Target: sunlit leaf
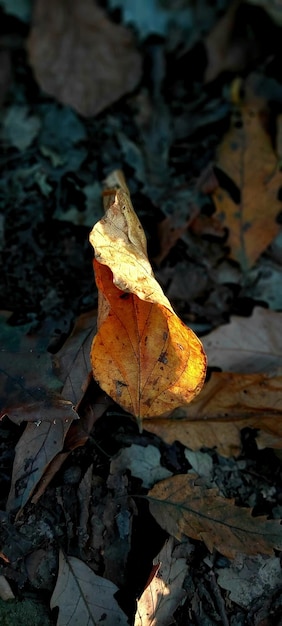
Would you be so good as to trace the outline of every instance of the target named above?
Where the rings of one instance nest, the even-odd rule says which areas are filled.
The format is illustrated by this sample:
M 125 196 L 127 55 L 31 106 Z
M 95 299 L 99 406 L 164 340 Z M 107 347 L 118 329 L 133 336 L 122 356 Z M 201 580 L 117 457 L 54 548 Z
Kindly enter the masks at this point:
M 183 589 L 182 585 L 188 572 L 188 565 L 186 559 L 181 556 L 174 550 L 175 546 L 174 538 L 170 537 L 159 554 L 154 560 L 155 573 L 151 581 L 144 591 L 137 604 L 137 610 L 135 618 L 134 626 L 158 626 L 159 623 L 163 626 L 169 626 L 174 622 L 173 618 L 173 614 L 185 596 L 187 592 Z
M 94 339 L 91 351 L 91 358 L 94 376 L 102 388 L 124 408 L 141 420 L 145 417 L 167 413 L 177 406 L 188 403 L 199 393 L 204 381 L 206 366 L 206 359 L 201 343 L 194 333 L 178 318 L 154 277 L 146 252 L 146 239 L 141 225 L 132 207 L 128 190 L 119 172 L 110 179 L 118 187 L 105 191 L 106 216 L 95 225 L 90 235 L 90 239 L 95 251 L 95 276 L 99 294 L 98 333 Z

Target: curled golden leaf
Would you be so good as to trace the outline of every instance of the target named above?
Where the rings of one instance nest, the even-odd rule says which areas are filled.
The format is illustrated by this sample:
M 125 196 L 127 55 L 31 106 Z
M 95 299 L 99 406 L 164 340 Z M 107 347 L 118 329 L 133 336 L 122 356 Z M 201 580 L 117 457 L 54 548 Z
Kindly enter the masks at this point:
M 176 315 L 154 276 L 147 256 L 145 234 L 132 206 L 128 189 L 120 172 L 115 172 L 108 181 L 113 187 L 105 191 L 104 200 L 107 214 L 94 227 L 89 237 L 95 251 L 94 269 L 99 296 L 98 331 L 93 341 L 91 352 L 91 359 L 94 377 L 108 394 L 126 410 L 136 416 L 140 424 L 143 418 L 167 414 L 178 406 L 187 404 L 199 393 L 204 382 L 206 367 L 206 357 L 200 340 Z

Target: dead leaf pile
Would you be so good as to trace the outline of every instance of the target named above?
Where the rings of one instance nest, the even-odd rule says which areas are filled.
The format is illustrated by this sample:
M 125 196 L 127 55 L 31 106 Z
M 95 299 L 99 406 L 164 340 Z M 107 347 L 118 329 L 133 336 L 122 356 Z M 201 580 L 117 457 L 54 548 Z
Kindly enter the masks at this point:
M 129 192 L 121 173 L 115 171 L 108 179 L 104 199 L 106 214 L 94 227 L 90 236 L 95 252 L 94 270 L 99 293 L 97 335 L 92 314 L 80 316 L 71 335 L 53 359 L 53 370 L 46 349 L 46 341 L 39 347 L 31 335 L 8 329 L 2 357 L 4 374 L 3 397 L 7 399 L 7 390 L 13 390 L 13 401 L 4 403 L 2 410 L 16 423 L 27 421 L 27 425 L 17 444 L 7 511 L 16 512 L 19 520 L 28 501 L 35 507 L 71 451 L 87 441 L 95 423 L 113 401 L 100 390 L 89 375 L 90 357 L 95 378 L 103 390 L 124 409 L 136 417 L 139 424 L 168 444 L 178 441 L 185 446 L 184 455 L 192 470 L 176 474 L 162 464 L 161 451 L 154 445 L 148 444 L 148 434 L 144 433 L 145 445 L 132 444 L 122 449 L 110 460 L 107 480 L 98 475 L 93 463 L 78 480 L 77 497 L 79 505 L 77 518 L 72 511 L 65 517 L 69 541 L 77 542 L 80 558 L 60 549 L 58 572 L 50 606 L 59 610 L 57 626 L 102 622 L 109 626 L 128 624 L 127 618 L 114 596 L 127 585 L 125 572 L 128 566 L 138 499 L 147 498 L 151 514 L 170 537 L 154 563 L 151 577 L 138 600 L 134 626 L 147 626 L 159 623 L 170 624 L 174 613 L 186 596 L 185 584 L 192 547 L 188 539 L 202 541 L 210 552 L 217 551 L 230 559 L 242 554 L 273 556 L 273 549 L 282 550 L 282 528 L 279 520 L 253 515 L 252 510 L 236 506 L 235 501 L 222 495 L 215 483 L 212 458 L 196 450 L 213 447 L 222 455 L 238 455 L 241 447 L 241 429 L 250 427 L 258 431 L 258 445 L 281 448 L 282 439 L 281 416 L 282 389 L 281 366 L 281 314 L 256 307 L 251 318 L 235 318 L 203 339 L 212 366 L 221 367 L 224 371 L 214 372 L 204 385 L 206 359 L 202 342 L 178 318 L 154 277 L 147 255 L 145 234 L 131 204 Z M 31 544 L 27 544 L 24 565 L 30 578 L 36 580 L 37 560 L 47 554 L 41 546 L 34 546 L 34 564 L 30 558 Z M 65 492 L 61 486 L 56 491 L 56 501 L 65 513 Z M 131 480 L 141 483 L 136 499 L 130 495 Z M 66 418 L 65 404 L 69 412 L 74 406 L 79 419 Z M 10 565 L 10 549 L 3 549 L 3 558 Z M 15 370 L 14 355 L 21 354 Z

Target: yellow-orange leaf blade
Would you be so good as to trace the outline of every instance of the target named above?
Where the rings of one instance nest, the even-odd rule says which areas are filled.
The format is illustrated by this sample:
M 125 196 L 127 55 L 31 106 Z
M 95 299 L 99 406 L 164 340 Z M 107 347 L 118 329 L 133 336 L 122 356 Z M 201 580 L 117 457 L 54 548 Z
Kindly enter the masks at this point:
M 103 321 L 93 342 L 91 353 L 91 359 L 94 376 L 102 388 L 126 410 L 140 418 L 164 414 L 183 404 L 190 402 L 200 390 L 205 376 L 205 358 L 201 344 L 193 332 L 182 323 L 177 316 L 164 306 L 141 300 L 134 294 L 122 292 L 113 283 L 111 270 L 95 261 L 95 273 L 97 285 L 101 295 L 105 297 L 110 307 L 108 315 Z
M 201 343 L 194 333 L 182 323 L 175 313 L 154 276 L 147 256 L 145 234 L 132 206 L 128 190 L 121 172 L 114 172 L 108 183 L 117 187 L 106 190 L 104 196 L 106 216 L 95 225 L 89 237 L 95 251 L 94 268 L 99 297 L 98 331 L 92 345 L 91 358 L 94 377 L 108 394 L 125 409 L 140 419 L 164 414 L 191 401 L 200 390 L 204 382 L 206 367 L 206 357 Z

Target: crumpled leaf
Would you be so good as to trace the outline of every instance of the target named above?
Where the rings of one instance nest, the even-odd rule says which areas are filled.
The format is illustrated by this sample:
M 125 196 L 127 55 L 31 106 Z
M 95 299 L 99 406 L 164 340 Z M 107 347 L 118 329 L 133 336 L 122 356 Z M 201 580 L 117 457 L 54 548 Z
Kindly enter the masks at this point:
M 63 103 L 71 106 L 84 116 L 95 115 L 136 87 L 141 75 L 141 58 L 133 43 L 132 35 L 126 28 L 110 21 L 103 10 L 92 0 L 73 0 L 70 4 L 53 0 L 36 0 L 32 26 L 28 41 L 29 59 L 37 80 L 42 89 Z
M 279 520 L 268 520 L 264 517 L 252 517 L 250 510 L 235 506 L 234 500 L 225 498 L 219 495 L 216 488 L 210 489 L 202 485 L 196 485 L 197 475 L 181 474 L 164 480 L 156 484 L 149 492 L 147 497 L 149 501 L 150 511 L 162 528 L 179 540 L 184 535 L 196 540 L 202 540 L 210 551 L 216 549 L 228 558 L 233 558 L 239 553 L 253 555 L 260 553 L 273 555 L 273 549 L 282 549 L 282 527 Z
M 145 234 L 132 206 L 129 193 L 120 172 L 108 178 L 107 184 L 117 187 L 105 191 L 106 216 L 95 225 L 90 235 L 90 239 L 95 251 L 94 269 L 99 295 L 98 330 L 92 345 L 91 358 L 94 377 L 105 391 L 126 410 L 136 416 L 139 422 L 145 417 L 160 415 L 169 412 L 177 406 L 188 403 L 199 393 L 204 381 L 206 366 L 206 360 L 201 343 L 194 333 L 177 317 L 154 277 L 147 255 Z
M 145 426 L 147 430 L 157 435 L 169 444 L 177 440 L 194 451 L 202 447 L 215 448 L 222 456 L 237 455 L 241 452 L 241 430 L 246 427 L 260 430 L 256 440 L 260 448 L 267 447 L 282 448 L 282 423 L 281 419 L 282 393 L 282 376 L 270 378 L 263 374 L 237 374 L 226 372 L 213 372 L 211 378 L 204 386 L 201 393 L 189 406 L 178 409 L 168 418 L 146 420 Z
M 59 613 L 57 626 L 75 626 L 79 625 L 96 626 L 100 623 L 104 626 L 128 626 L 128 622 L 126 616 L 120 608 L 113 595 L 119 590 L 112 582 L 95 574 L 84 562 L 73 556 L 69 556 L 65 557 L 62 551 L 60 551 L 58 576 L 55 588 L 50 603 L 51 608 L 59 607 Z
M 227 243 L 230 247 L 230 257 L 239 262 L 243 270 L 247 270 L 252 267 L 258 258 L 271 242 L 281 228 L 275 218 L 281 209 L 281 202 L 277 196 L 282 183 L 282 174 L 278 166 L 278 160 L 272 146 L 271 139 L 262 124 L 260 110 L 246 104 L 234 115 L 231 127 L 223 139 L 217 154 L 217 165 L 230 180 L 227 190 L 219 187 L 213 195 L 218 217 L 229 230 Z
M 174 623 L 173 614 L 176 610 L 185 596 L 187 592 L 183 589 L 182 585 L 188 572 L 188 566 L 185 558 L 181 557 L 177 554 L 177 545 L 175 549 L 175 541 L 171 536 L 160 552 L 154 560 L 152 565 L 156 566 L 156 572 L 151 581 L 144 591 L 137 603 L 137 610 L 134 623 L 134 626 L 169 626 Z
M 269 373 L 275 373 L 281 368 L 282 360 L 282 336 L 281 332 L 282 314 L 260 307 L 255 307 L 250 317 L 233 316 L 228 324 L 221 326 L 202 338 L 203 344 L 208 356 L 209 365 L 219 367 L 223 370 L 231 372 L 250 373 L 260 372 Z

